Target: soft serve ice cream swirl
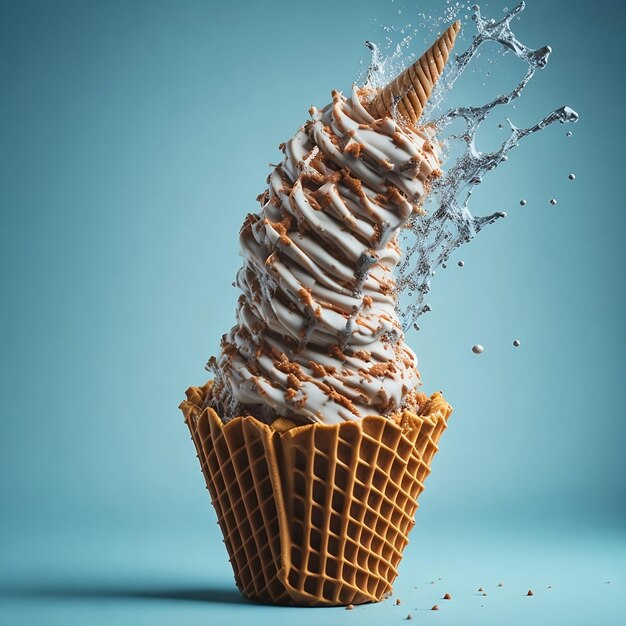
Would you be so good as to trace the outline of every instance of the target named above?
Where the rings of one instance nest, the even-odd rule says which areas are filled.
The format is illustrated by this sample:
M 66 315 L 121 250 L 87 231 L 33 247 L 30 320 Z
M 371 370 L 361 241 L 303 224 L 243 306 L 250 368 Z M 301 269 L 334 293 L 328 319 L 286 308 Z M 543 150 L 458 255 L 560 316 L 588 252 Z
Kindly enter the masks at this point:
M 423 212 L 420 206 L 432 177 L 441 175 L 433 141 L 425 130 L 402 124 L 390 118 L 374 119 L 362 104 L 367 92 L 354 88 L 350 99 L 333 91 L 333 102 L 320 111 L 311 108 L 311 119 L 281 148 L 285 159 L 269 174 L 267 190 L 260 196 L 261 212 L 248 215 L 240 232 L 241 253 L 245 262 L 237 274 L 237 286 L 243 291 L 238 301 L 237 324 L 222 339 L 220 356 L 208 362 L 216 378 L 209 402 L 225 420 L 248 413 L 268 422 L 282 416 L 296 423 L 322 422 L 331 423 L 359 419 L 372 414 L 387 415 L 415 404 L 415 391 L 420 383 L 416 356 L 404 342 L 395 306 L 393 270 L 401 258 L 396 234 L 412 215 Z

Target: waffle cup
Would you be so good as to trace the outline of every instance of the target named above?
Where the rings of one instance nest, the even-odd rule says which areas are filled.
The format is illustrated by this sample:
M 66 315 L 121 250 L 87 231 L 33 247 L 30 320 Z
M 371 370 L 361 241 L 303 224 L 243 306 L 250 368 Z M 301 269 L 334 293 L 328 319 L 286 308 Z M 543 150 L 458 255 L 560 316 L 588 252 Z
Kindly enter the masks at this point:
M 271 427 L 251 416 L 237 417 L 224 424 L 213 408 L 201 409 L 212 386 L 211 381 L 203 387 L 189 387 L 186 400 L 180 406 L 192 436 L 238 586 L 244 597 L 260 602 L 306 606 L 343 605 L 379 601 L 389 594 L 414 520 L 418 500 L 451 409 L 439 392 L 431 397 L 419 394 L 420 415 L 405 411 L 394 419 L 378 416 L 332 425 L 318 423 L 284 429 L 285 420 L 279 418 Z

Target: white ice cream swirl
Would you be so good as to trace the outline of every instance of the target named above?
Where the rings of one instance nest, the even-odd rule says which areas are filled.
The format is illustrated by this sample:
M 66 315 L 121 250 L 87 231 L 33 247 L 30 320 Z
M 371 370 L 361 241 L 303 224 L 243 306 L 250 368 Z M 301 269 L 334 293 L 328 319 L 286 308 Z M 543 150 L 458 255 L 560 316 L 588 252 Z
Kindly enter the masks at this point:
M 237 415 L 251 415 L 269 422 L 281 416 L 300 424 L 316 421 L 328 423 L 359 419 L 372 414 L 388 415 L 414 403 L 414 392 L 420 383 L 415 353 L 405 344 L 395 308 L 393 270 L 401 258 L 396 234 L 411 216 L 419 212 L 430 178 L 441 175 L 433 141 L 425 130 L 403 125 L 390 118 L 374 119 L 361 104 L 366 93 L 355 88 L 349 99 L 333 91 L 333 101 L 321 111 L 311 108 L 311 119 L 281 148 L 285 156 L 268 177 L 268 189 L 259 197 L 261 212 L 247 216 L 239 236 L 244 263 L 236 278 L 242 293 L 238 301 L 237 324 L 222 338 L 221 355 L 208 361 L 215 378 L 210 404 L 227 420 Z

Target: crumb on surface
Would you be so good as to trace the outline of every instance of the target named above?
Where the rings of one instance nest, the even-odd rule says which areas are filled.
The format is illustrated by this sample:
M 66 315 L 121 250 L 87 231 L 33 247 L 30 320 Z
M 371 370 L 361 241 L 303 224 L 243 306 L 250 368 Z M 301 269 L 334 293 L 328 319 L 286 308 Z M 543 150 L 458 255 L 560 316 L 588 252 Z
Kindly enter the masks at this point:
M 437 604 L 433 605 L 431 609 L 432 611 L 436 611 L 440 609 L 439 608 Z
M 349 604 L 346 606 L 346 610 L 352 610 L 354 609 L 354 605 L 353 604 Z
M 530 589 L 529 589 L 526 595 L 529 596 L 533 596 L 534 594 L 532 590 Z
M 449 593 L 445 593 L 445 596 L 444 594 L 443 599 L 447 600 L 451 600 L 452 598 L 451 594 Z

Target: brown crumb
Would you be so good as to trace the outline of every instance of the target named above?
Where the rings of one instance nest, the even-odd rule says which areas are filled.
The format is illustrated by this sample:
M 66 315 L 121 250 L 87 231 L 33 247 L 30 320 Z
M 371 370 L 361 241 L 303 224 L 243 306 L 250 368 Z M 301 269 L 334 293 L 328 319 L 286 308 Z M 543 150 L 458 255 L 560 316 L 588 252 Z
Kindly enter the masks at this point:
M 533 591 L 529 589 L 526 595 L 528 596 L 532 596 L 534 595 Z
M 396 607 L 397 606 L 401 604 L 401 600 L 400 598 L 396 598 L 395 603 Z
M 357 142 L 352 142 L 347 145 L 344 151 L 344 152 L 348 154 L 352 154 L 353 156 L 358 158 L 360 156 L 363 145 Z
M 445 600 L 451 600 L 452 598 L 451 594 L 447 593 L 443 596 L 444 601 Z
M 479 587 L 477 591 L 479 592 L 483 592 L 485 590 L 481 587 Z
M 353 604 L 349 604 L 346 606 L 346 610 L 352 610 L 354 609 L 354 605 Z
M 332 344 L 328 349 L 328 355 L 332 358 L 343 361 L 347 358 L 346 357 L 342 350 L 341 350 L 337 344 Z
M 431 609 L 432 611 L 436 611 L 439 610 L 438 604 L 437 606 L 435 603 Z

